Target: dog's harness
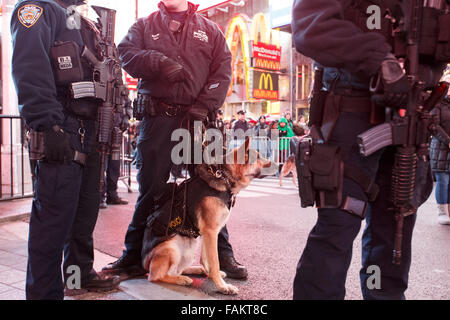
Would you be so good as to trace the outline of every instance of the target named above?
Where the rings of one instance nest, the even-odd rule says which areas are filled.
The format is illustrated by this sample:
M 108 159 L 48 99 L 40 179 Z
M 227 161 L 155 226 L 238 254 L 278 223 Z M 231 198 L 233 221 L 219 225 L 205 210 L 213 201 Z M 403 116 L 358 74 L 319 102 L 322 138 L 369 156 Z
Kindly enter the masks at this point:
M 212 197 L 219 198 L 230 209 L 234 206 L 236 195 L 231 191 L 236 182 L 232 177 L 230 172 L 223 167 L 211 166 L 207 169 L 211 179 L 217 179 L 223 182 L 227 187 L 225 191 L 220 191 L 213 188 L 203 179 L 198 175 L 185 181 L 179 185 L 173 184 L 167 184 L 166 191 L 163 196 L 156 201 L 155 206 L 155 212 L 148 218 L 145 232 L 142 253 L 143 257 L 159 244 L 170 239 L 177 234 L 185 237 L 196 238 L 200 236 L 196 212 L 196 208 L 200 201 L 206 197 Z
M 228 204 L 229 209 L 230 209 L 235 206 L 236 194 L 234 194 L 232 190 L 235 188 L 237 181 L 232 175 L 225 167 L 225 166 L 218 164 L 220 165 L 209 165 L 208 168 L 208 173 L 214 178 L 221 181 L 226 185 L 227 191 L 231 194 L 230 201 Z

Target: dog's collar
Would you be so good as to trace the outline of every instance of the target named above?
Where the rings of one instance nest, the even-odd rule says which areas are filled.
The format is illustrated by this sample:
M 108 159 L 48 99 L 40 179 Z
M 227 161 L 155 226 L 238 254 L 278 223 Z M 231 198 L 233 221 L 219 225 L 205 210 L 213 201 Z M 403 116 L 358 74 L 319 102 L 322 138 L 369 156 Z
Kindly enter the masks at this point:
M 230 192 L 233 197 L 234 195 L 232 191 L 235 188 L 236 184 L 236 180 L 232 175 L 225 167 L 225 166 L 218 164 L 220 165 L 209 165 L 208 168 L 208 173 L 214 177 L 216 179 L 220 180 L 224 182 L 228 191 Z

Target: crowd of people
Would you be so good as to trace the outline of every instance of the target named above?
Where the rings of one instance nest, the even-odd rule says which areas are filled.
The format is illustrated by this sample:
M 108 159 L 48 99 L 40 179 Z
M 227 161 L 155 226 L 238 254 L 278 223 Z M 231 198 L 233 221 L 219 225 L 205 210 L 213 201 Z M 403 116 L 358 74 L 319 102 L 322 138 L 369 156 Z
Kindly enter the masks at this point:
M 251 118 L 246 118 L 245 111 L 242 110 L 238 111 L 236 116 L 233 116 L 231 120 L 222 120 L 223 114 L 220 109 L 216 117 L 222 122 L 221 126 L 225 129 L 224 132 L 227 136 L 225 140 L 228 144 L 226 148 L 230 149 L 239 145 L 240 135 L 238 130 L 242 130 L 246 136 L 251 136 L 253 139 L 253 145 L 255 149 L 268 158 L 275 159 L 278 163 L 282 164 L 290 155 L 295 153 L 296 147 L 301 138 L 309 134 L 309 128 L 306 122 L 305 116 L 301 115 L 297 121 L 293 120 L 291 114 L 288 112 L 281 113 L 280 117 L 271 119 L 270 115 L 260 115 L 257 121 Z M 279 148 L 279 158 L 274 157 L 277 154 L 272 151 Z

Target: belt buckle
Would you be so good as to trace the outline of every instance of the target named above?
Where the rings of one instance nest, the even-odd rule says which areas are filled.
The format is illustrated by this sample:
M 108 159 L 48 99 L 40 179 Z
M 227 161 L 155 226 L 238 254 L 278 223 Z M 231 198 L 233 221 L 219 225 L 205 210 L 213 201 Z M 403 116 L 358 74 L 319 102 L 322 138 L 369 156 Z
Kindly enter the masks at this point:
M 165 114 L 170 117 L 173 117 L 177 115 L 178 109 L 177 107 L 173 106 L 167 106 L 166 111 L 165 109 Z

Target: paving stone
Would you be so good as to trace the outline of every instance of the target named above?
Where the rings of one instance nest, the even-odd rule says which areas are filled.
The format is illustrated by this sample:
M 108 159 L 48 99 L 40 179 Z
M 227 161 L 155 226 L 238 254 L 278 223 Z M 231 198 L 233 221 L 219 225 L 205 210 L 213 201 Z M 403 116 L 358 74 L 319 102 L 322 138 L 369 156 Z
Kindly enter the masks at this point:
M 27 257 L 17 254 L 15 254 L 1 250 L 0 251 L 0 264 L 7 266 L 11 266 L 19 264 L 25 262 L 23 261 L 27 261 Z
M 13 288 L 11 288 L 13 289 L 6 292 L 0 294 L 0 300 L 25 300 L 25 291 Z
M 8 266 L 0 264 L 0 272 L 8 270 L 12 269 Z
M 5 292 L 9 291 L 13 289 L 11 286 L 5 284 L 1 284 L 0 282 L 0 294 L 1 294 Z
M 25 272 L 19 270 L 15 270 L 11 269 L 6 271 L 0 272 L 0 283 L 5 284 L 11 284 L 19 282 L 25 280 L 26 276 Z
M 26 281 L 24 280 L 22 281 L 8 285 L 10 286 L 20 290 L 25 291 L 25 285 Z

